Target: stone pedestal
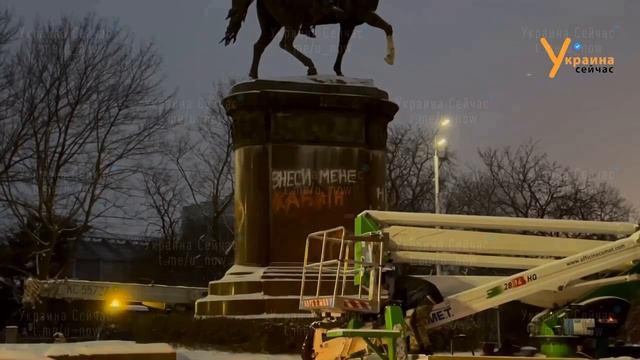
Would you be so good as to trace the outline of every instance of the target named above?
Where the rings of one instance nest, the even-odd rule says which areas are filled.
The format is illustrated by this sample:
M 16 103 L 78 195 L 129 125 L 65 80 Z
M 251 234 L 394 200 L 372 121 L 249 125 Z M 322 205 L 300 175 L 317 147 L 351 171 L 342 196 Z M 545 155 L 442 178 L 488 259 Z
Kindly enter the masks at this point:
M 297 312 L 301 270 L 306 237 L 309 233 L 342 225 L 352 231 L 354 217 L 365 209 L 385 209 L 385 193 L 384 189 L 387 128 L 399 107 L 388 100 L 388 93 L 374 87 L 372 81 L 331 77 L 302 78 L 252 81 L 235 85 L 223 104 L 234 121 L 235 175 L 235 265 L 222 280 L 209 283 L 209 296 L 196 302 L 196 317 L 249 315 Z

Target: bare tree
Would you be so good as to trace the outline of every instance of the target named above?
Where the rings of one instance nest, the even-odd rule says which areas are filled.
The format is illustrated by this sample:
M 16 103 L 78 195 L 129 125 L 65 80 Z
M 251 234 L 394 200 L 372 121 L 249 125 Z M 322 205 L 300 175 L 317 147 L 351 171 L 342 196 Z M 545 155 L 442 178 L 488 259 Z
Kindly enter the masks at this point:
M 553 211 L 559 197 L 569 184 L 569 170 L 554 161 L 550 161 L 546 154 L 538 152 L 534 143 L 528 143 L 513 150 L 509 147 L 499 150 L 489 148 L 489 149 L 479 151 L 480 158 L 484 166 L 487 178 L 495 188 L 493 200 L 498 209 L 499 213 L 512 216 L 544 218 L 550 216 Z
M 591 174 L 581 175 L 572 171 L 569 175 L 570 181 L 568 188 L 559 200 L 559 202 L 555 209 L 554 216 L 558 218 L 566 218 L 584 220 L 607 221 L 631 221 L 636 214 L 636 210 L 631 205 L 620 193 L 618 189 L 614 187 L 610 184 L 599 180 L 595 175 Z
M 148 170 L 142 175 L 145 191 L 145 195 L 147 200 L 146 207 L 154 213 L 149 220 L 149 225 L 153 226 L 161 235 L 162 240 L 172 244 L 179 240 L 179 235 L 181 219 L 181 210 L 185 203 L 185 191 L 183 179 L 176 172 L 161 165 L 161 166 Z
M 497 200 L 498 188 L 491 177 L 485 171 L 477 169 L 469 169 L 468 171 L 454 174 L 450 188 L 444 195 L 445 213 L 452 213 L 472 215 L 507 216 L 500 208 Z
M 8 181 L 0 182 L 3 203 L 9 209 L 21 230 L 37 229 L 28 233 L 37 246 L 34 252 L 37 277 L 44 278 L 51 276 L 49 267 L 53 251 L 59 242 L 67 240 L 67 235 L 85 232 L 94 220 L 114 208 L 113 197 L 119 187 L 134 171 L 131 167 L 123 166 L 156 152 L 156 137 L 166 129 L 170 110 L 168 106 L 170 98 L 161 90 L 160 59 L 152 43 L 137 43 L 131 35 L 115 23 L 89 16 L 82 19 L 63 18 L 59 21 L 36 25 L 10 62 L 14 72 L 10 91 L 16 99 L 11 108 L 12 115 L 26 122 L 28 138 L 9 161 L 21 160 L 7 172 Z
M 199 123 L 195 130 L 190 132 L 179 141 L 173 155 L 173 160 L 185 183 L 192 202 L 200 208 L 202 216 L 208 219 L 211 227 L 209 236 L 214 240 L 218 239 L 225 227 L 231 228 L 231 224 L 224 223 L 224 214 L 232 204 L 234 191 L 233 172 L 233 143 L 232 139 L 233 123 L 231 118 L 227 115 L 222 103 L 230 87 L 234 84 L 233 80 L 226 82 L 220 82 L 214 85 L 214 93 L 208 104 L 207 114 Z
M 26 128 L 27 122 L 23 119 L 12 116 L 11 107 L 12 103 L 17 100 L 10 90 L 14 77 L 13 68 L 10 63 L 10 54 L 9 47 L 16 39 L 18 33 L 21 28 L 21 24 L 14 21 L 12 15 L 8 10 L 0 11 L 0 181 L 5 181 L 7 171 L 20 160 L 14 155 L 23 144 L 26 138 Z
M 6 51 L 6 47 L 15 40 L 22 26 L 23 25 L 19 22 L 14 21 L 12 13 L 8 9 L 0 10 L 0 53 L 4 53 Z
M 482 163 L 481 168 L 458 174 L 447 201 L 448 212 L 467 214 L 492 215 L 524 217 L 614 221 L 628 221 L 633 213 L 633 209 L 617 190 L 607 183 L 597 181 L 593 175 L 582 176 L 569 168 L 549 159 L 547 154 L 539 151 L 536 143 L 528 143 L 513 149 L 508 147 L 501 149 L 486 149 L 478 152 Z
M 433 142 L 435 134 L 417 126 L 399 125 L 390 128 L 387 145 L 387 196 L 389 210 L 411 211 L 415 212 L 434 211 L 434 193 Z M 446 185 L 452 162 L 450 156 L 443 158 L 440 163 L 441 169 L 441 182 L 443 189 Z

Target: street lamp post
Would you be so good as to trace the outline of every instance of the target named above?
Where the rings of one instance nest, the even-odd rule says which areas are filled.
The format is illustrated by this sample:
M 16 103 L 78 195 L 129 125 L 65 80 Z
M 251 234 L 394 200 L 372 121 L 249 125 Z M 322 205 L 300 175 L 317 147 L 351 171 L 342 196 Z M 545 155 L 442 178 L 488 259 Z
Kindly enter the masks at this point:
M 439 186 L 440 177 L 439 172 L 440 160 L 439 149 L 444 147 L 448 143 L 445 137 L 439 138 L 438 135 L 440 130 L 444 129 L 449 126 L 451 120 L 447 119 L 443 119 L 439 124 L 434 137 L 434 191 L 435 213 L 438 214 L 440 213 L 439 199 L 439 195 L 440 191 Z
M 440 213 L 439 199 L 439 180 L 440 176 L 439 174 L 440 158 L 439 149 L 445 147 L 447 143 L 446 138 L 442 137 L 438 137 L 440 130 L 447 128 L 450 124 L 450 120 L 446 118 L 439 122 L 439 124 L 434 135 L 434 141 L 433 145 L 434 149 L 434 191 L 435 213 L 438 214 Z M 436 275 L 441 275 L 442 273 L 441 265 L 436 263 Z
M 439 204 L 439 162 L 438 141 L 434 141 L 434 146 L 434 193 L 435 209 L 435 213 L 438 214 L 440 213 Z
M 439 160 L 439 156 L 437 146 L 436 146 L 434 150 L 434 189 L 435 213 L 439 215 Z

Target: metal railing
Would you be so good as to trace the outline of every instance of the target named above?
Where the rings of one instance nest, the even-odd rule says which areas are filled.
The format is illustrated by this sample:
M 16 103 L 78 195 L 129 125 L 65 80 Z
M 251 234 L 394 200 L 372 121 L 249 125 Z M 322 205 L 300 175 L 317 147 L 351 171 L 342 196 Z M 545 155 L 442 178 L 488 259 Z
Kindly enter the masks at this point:
M 381 266 L 383 258 L 383 243 L 381 238 L 347 236 L 344 226 L 317 232 L 308 235 L 306 240 L 300 297 L 300 309 L 319 312 L 341 313 L 346 311 L 379 312 L 381 292 Z M 307 296 L 304 291 L 315 282 L 315 291 Z M 360 250 L 356 260 L 356 248 Z M 332 284 L 332 291 L 327 289 Z M 319 246 L 320 252 L 316 253 Z

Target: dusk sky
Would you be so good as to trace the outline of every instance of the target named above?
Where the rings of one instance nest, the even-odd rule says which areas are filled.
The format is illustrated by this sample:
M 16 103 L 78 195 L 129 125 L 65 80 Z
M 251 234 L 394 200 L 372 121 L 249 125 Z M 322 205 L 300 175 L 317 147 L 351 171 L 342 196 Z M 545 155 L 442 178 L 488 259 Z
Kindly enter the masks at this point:
M 636 207 L 640 207 L 640 187 L 635 179 L 640 173 L 637 157 L 640 129 L 637 112 L 640 101 L 639 75 L 640 53 L 640 1 L 604 0 L 541 1 L 507 0 L 495 1 L 445 0 L 381 0 L 378 13 L 394 26 L 397 56 L 395 67 L 383 62 L 385 47 L 384 32 L 364 26 L 357 29 L 342 68 L 347 76 L 374 79 L 376 85 L 386 90 L 401 107 L 396 122 L 427 122 L 430 127 L 442 116 L 450 116 L 454 125 L 450 130 L 451 148 L 456 152 L 459 166 L 476 163 L 478 147 L 516 145 L 534 139 L 554 159 L 585 173 L 592 173 L 618 187 Z M 12 0 L 5 2 L 29 28 L 37 17 L 44 20 L 67 14 L 81 16 L 89 12 L 118 20 L 141 39 L 154 39 L 163 57 L 168 90 L 177 89 L 178 110 L 187 122 L 202 114 L 203 104 L 215 81 L 231 78 L 245 79 L 248 73 L 253 45 L 259 34 L 254 5 L 235 45 L 226 48 L 218 43 L 224 33 L 230 0 Z M 555 79 L 548 79 L 551 62 L 539 43 L 539 37 L 546 35 L 557 52 L 566 35 L 583 44 L 580 50 L 569 49 L 568 55 L 611 56 L 616 60 L 614 74 L 577 74 L 570 65 L 563 65 Z M 299 38 L 296 44 L 315 61 L 321 74 L 331 73 L 337 45 L 338 25 L 317 28 L 318 39 Z M 299 76 L 307 73 L 301 64 L 280 49 L 275 40 L 263 57 L 261 72 L 262 77 Z

